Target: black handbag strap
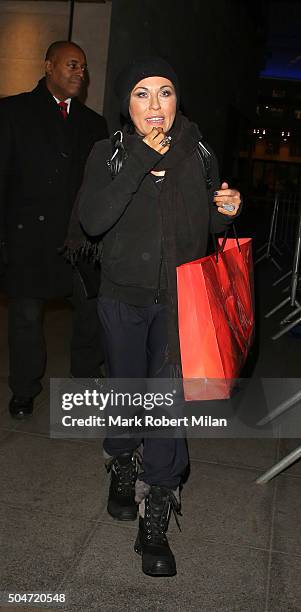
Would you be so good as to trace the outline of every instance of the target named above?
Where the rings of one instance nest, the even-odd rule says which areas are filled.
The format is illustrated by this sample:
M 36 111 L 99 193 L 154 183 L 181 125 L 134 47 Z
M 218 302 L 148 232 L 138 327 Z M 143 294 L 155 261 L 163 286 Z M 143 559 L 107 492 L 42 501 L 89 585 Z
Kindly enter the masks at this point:
M 121 130 L 117 130 L 110 138 L 111 142 L 111 157 L 107 160 L 107 164 L 109 168 L 112 179 L 115 178 L 122 168 L 124 163 L 128 156 L 123 143 L 123 134 Z
M 202 164 L 204 177 L 205 179 L 207 190 L 211 189 L 213 185 L 213 180 L 211 170 L 211 153 L 207 148 L 205 143 L 201 139 L 198 143 L 197 152 Z

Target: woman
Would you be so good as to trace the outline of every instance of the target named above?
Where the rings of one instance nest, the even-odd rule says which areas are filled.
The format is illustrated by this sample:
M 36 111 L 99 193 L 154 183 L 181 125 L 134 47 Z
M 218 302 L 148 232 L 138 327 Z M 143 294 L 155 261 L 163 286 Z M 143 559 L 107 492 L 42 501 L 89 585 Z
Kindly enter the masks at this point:
M 179 112 L 179 85 L 177 76 L 171 66 L 160 58 L 140 58 L 130 63 L 119 76 L 116 88 L 123 114 L 127 121 L 114 151 L 110 140 L 98 142 L 89 157 L 80 196 L 80 219 L 86 234 L 103 237 L 102 270 L 98 310 L 105 334 L 108 372 L 110 377 L 123 378 L 169 377 L 181 366 L 177 325 L 176 266 L 206 255 L 209 231 L 221 232 L 237 213 L 240 203 L 239 192 L 228 189 L 226 182 L 219 191 L 219 182 L 216 160 L 209 152 L 212 184 L 209 192 L 198 143 L 201 139 L 198 128 Z M 134 550 L 142 555 L 142 570 L 149 575 L 170 576 L 176 574 L 176 564 L 166 537 L 170 508 L 179 513 L 178 489 L 188 461 L 185 439 L 144 439 L 143 472 L 138 474 L 136 450 L 142 440 L 132 439 L 105 439 L 104 448 L 111 472 L 108 512 L 115 518 L 121 520 L 135 520 L 139 501 L 139 530 Z

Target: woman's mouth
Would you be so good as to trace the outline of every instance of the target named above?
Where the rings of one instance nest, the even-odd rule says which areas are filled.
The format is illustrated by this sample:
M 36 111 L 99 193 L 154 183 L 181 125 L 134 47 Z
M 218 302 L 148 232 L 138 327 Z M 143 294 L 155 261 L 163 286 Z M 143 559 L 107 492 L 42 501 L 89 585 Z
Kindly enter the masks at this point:
M 152 126 L 161 126 L 164 122 L 164 117 L 162 116 L 151 116 L 153 117 L 148 117 L 145 119 L 148 124 Z

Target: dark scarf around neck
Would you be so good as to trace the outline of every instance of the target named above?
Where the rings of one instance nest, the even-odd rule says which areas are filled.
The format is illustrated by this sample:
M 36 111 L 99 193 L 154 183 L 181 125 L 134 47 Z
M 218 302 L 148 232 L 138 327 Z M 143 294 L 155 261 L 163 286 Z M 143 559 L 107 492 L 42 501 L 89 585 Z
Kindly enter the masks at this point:
M 168 287 L 167 296 L 168 318 L 168 360 L 175 373 L 181 373 L 181 364 L 178 325 L 177 280 L 176 267 L 194 259 L 199 255 L 193 250 L 199 241 L 200 227 L 196 224 L 189 222 L 190 210 L 200 209 L 199 195 L 199 190 L 194 188 L 195 183 L 202 178 L 202 167 L 197 155 L 195 155 L 201 135 L 196 125 L 192 123 L 179 112 L 176 117 L 174 125 L 169 134 L 172 138 L 170 150 L 156 166 L 155 170 L 162 170 L 166 171 L 160 195 L 160 205 L 162 224 L 162 248 L 163 262 Z M 183 165 L 189 159 L 189 183 L 188 188 L 183 185 L 182 179 L 183 175 L 182 171 Z M 201 224 L 201 214 L 197 217 Z

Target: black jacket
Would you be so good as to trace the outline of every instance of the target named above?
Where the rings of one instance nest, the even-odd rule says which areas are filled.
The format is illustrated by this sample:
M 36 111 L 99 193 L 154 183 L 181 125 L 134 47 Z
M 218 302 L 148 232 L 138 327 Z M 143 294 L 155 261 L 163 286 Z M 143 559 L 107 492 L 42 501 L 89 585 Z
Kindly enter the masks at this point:
M 86 160 L 95 142 L 107 136 L 106 122 L 103 118 L 76 100 L 72 100 L 68 119 L 64 120 L 43 78 L 33 91 L 2 99 L 0 103 L 0 131 L 1 135 L 0 176 L 0 237 L 3 255 L 6 261 L 5 272 L 5 287 L 9 295 L 45 298 L 56 297 L 70 294 L 72 290 L 72 268 L 61 255 L 72 207 L 81 181 Z
M 152 303 L 157 293 L 160 275 L 161 241 L 162 237 L 160 211 L 158 203 L 159 193 L 158 187 L 149 173 L 162 156 L 143 142 L 138 141 L 119 174 L 112 182 L 107 162 L 111 154 L 111 141 L 105 140 L 95 145 L 88 159 L 83 182 L 80 192 L 80 220 L 86 232 L 92 236 L 103 235 L 103 245 L 101 294 L 138 305 Z M 196 180 L 194 185 L 190 184 L 189 159 L 182 169 L 182 189 L 194 189 L 198 195 L 199 206 L 195 214 L 202 217 L 202 230 L 195 248 L 196 258 L 206 254 L 209 231 L 222 232 L 232 219 L 218 213 L 215 206 L 209 203 L 205 178 L 200 171 L 200 181 Z M 213 156 L 212 176 L 213 180 L 212 192 L 220 186 L 216 161 Z M 187 218 L 187 223 L 194 223 L 192 211 L 191 216 Z

